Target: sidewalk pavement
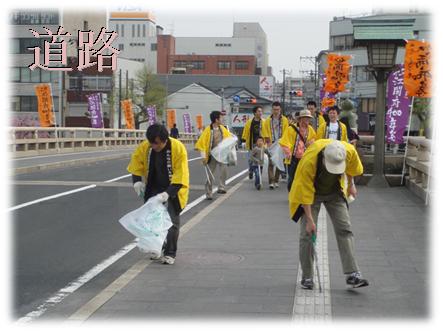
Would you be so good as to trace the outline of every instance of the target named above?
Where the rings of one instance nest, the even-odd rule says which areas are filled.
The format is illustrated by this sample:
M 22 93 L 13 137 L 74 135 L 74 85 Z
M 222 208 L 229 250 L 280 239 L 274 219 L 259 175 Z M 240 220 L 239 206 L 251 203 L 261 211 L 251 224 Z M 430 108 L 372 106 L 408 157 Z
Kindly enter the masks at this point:
M 224 319 L 276 318 L 287 320 L 298 317 L 293 313 L 300 304 L 312 305 L 318 304 L 318 290 L 311 291 L 301 290 L 297 275 L 299 267 L 298 250 L 298 226 L 288 219 L 287 193 L 284 182 L 276 191 L 264 190 L 257 192 L 249 179 L 233 187 L 224 198 L 216 200 L 183 227 L 175 266 L 164 265 L 147 260 L 132 271 L 132 276 L 125 281 L 119 280 L 114 294 L 110 294 L 109 299 L 89 312 L 83 320 L 94 321 L 113 319 L 144 319 L 151 320 L 164 317 L 171 319 Z M 351 206 L 350 211 L 356 243 L 356 256 L 363 274 L 369 281 L 370 287 L 349 290 L 345 285 L 331 222 L 327 222 L 328 242 L 323 254 L 329 253 L 329 272 L 321 275 L 330 276 L 330 281 L 324 280 L 323 297 L 326 306 L 314 309 L 315 319 L 370 319 L 427 318 L 429 314 L 428 303 L 429 274 L 427 263 L 429 259 L 428 233 L 430 221 L 423 203 L 405 188 L 400 187 L 381 190 L 359 187 L 359 198 Z M 319 313 L 328 307 L 332 308 L 332 316 Z

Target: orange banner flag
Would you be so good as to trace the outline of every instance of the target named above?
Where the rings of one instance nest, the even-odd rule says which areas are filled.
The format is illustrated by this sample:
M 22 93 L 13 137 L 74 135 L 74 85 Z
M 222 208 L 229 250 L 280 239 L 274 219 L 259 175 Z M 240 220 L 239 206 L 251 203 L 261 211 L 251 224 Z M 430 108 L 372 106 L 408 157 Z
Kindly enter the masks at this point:
M 408 40 L 405 48 L 404 71 L 404 85 L 409 97 L 431 98 L 431 82 L 432 78 L 431 69 L 431 46 L 429 42 L 413 40 Z
M 35 87 L 38 105 L 38 112 L 40 124 L 41 127 L 53 127 L 55 123 L 54 124 L 54 119 L 52 99 L 51 88 L 49 84 L 40 84 Z
M 349 81 L 349 74 L 351 66 L 349 63 L 351 56 L 347 55 L 339 55 L 330 53 L 332 54 L 328 54 L 327 59 L 328 67 L 326 71 L 325 85 L 324 90 L 328 92 L 336 94 L 337 93 L 346 90 L 345 86 Z
M 123 100 L 121 101 L 122 105 L 122 108 L 124 112 L 126 124 L 126 128 L 129 129 L 135 129 L 134 115 L 132 109 L 132 102 L 129 98 L 128 100 Z
M 176 110 L 174 109 L 167 109 L 167 123 L 168 129 L 171 129 L 176 122 Z
M 326 97 L 321 101 L 321 105 L 322 109 L 328 108 L 333 106 L 336 105 L 336 99 L 334 98 L 330 98 Z
M 197 114 L 199 115 L 196 115 L 196 119 L 197 129 L 202 129 L 203 127 L 203 116 L 201 114 Z

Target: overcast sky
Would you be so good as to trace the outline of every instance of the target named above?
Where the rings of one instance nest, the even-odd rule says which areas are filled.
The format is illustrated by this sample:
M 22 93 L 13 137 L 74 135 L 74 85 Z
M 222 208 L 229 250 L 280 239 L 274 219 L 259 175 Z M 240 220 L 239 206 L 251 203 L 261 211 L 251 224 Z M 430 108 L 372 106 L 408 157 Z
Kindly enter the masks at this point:
M 349 10 L 309 11 L 305 10 L 299 11 L 292 9 L 287 12 L 259 12 L 226 10 L 222 11 L 203 11 L 196 13 L 182 13 L 169 10 L 153 10 L 158 23 L 165 29 L 165 33 L 172 33 L 177 37 L 201 36 L 230 37 L 233 33 L 233 22 L 259 22 L 267 35 L 268 43 L 269 64 L 273 69 L 273 73 L 279 81 L 283 80 L 281 70 L 285 69 L 292 70 L 292 76 L 300 76 L 299 71 L 313 69 L 313 64 L 308 61 L 300 61 L 300 56 L 316 56 L 321 50 L 328 49 L 329 23 L 335 16 L 352 15 L 371 12 L 370 8 Z

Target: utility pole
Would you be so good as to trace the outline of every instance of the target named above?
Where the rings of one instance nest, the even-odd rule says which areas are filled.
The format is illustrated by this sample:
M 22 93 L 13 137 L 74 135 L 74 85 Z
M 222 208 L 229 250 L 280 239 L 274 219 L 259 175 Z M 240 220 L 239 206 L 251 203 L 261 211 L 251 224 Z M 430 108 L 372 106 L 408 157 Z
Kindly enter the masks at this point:
M 119 91 L 118 108 L 119 112 L 118 119 L 118 128 L 121 129 L 122 122 L 121 121 L 121 107 L 122 89 L 122 71 L 123 70 L 119 69 Z
M 286 75 L 287 73 L 290 74 L 290 71 L 283 69 L 283 70 L 279 72 L 282 72 L 283 74 L 283 83 L 282 100 L 282 104 L 283 114 L 287 115 L 286 114 L 286 105 L 285 101 L 286 93 Z

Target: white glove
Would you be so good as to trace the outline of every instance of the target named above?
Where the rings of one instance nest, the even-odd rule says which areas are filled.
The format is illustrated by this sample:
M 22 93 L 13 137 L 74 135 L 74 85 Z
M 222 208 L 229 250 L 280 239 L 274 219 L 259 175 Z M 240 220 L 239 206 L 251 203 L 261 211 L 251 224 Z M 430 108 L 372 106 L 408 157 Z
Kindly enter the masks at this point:
M 156 195 L 155 198 L 157 200 L 162 203 L 164 203 L 168 200 L 169 196 L 167 192 L 163 192 L 161 193 Z
M 244 149 L 245 149 L 246 145 L 246 143 L 244 142 L 241 143 L 241 148 Z
M 133 186 L 135 191 L 138 196 L 143 198 L 144 196 L 146 186 L 143 182 L 139 181 L 135 183 L 134 184 Z
M 204 151 L 200 151 L 200 153 L 202 160 L 202 162 L 205 166 L 206 162 L 206 152 Z

